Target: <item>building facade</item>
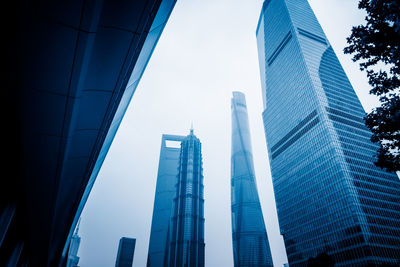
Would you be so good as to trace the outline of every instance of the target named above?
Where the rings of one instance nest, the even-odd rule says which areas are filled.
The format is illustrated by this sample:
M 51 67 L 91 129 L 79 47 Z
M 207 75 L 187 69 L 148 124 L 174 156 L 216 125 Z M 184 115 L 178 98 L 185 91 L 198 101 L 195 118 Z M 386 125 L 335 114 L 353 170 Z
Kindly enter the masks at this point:
M 233 92 L 233 97 L 231 101 L 232 121 L 231 167 L 231 205 L 232 231 L 234 267 L 267 266 L 273 266 L 269 244 L 262 212 L 259 199 L 255 176 L 252 152 L 250 131 L 249 126 L 246 102 L 244 93 L 239 92 Z
M 115 267 L 132 267 L 136 242 L 136 239 L 134 238 L 122 237 L 119 242 L 119 244 L 116 261 Z
M 190 134 L 182 141 L 181 145 L 178 168 L 177 182 L 175 188 L 175 195 L 173 203 L 173 208 L 171 216 L 169 234 L 170 241 L 169 244 L 169 253 L 168 262 L 170 267 L 204 267 L 205 261 L 204 222 L 204 193 L 202 163 L 201 142 L 194 134 L 192 128 Z
M 80 221 L 79 219 L 77 227 L 74 233 L 71 238 L 70 246 L 69 247 L 69 251 L 67 259 L 66 267 L 77 267 L 79 262 L 79 259 L 81 259 L 77 256 L 80 244 L 81 239 L 79 235 L 78 236 L 79 229 L 79 225 Z
M 169 228 L 173 205 L 174 200 L 176 193 L 175 187 L 177 183 L 178 169 L 179 163 L 181 142 L 184 140 L 185 136 L 169 135 L 163 135 L 162 138 L 159 162 L 156 189 L 153 211 L 150 237 L 147 263 L 147 267 L 169 266 L 167 264 L 169 244 Z
M 37 2 L 23 0 L 18 3 L 7 3 L 9 18 L 5 44 L 7 73 L 4 78 L 12 109 L 5 112 L 9 129 L 6 133 L 9 146 L 7 155 L 13 175 L 0 189 L 0 216 L 6 227 L 0 227 L 0 265 L 58 266 L 66 264 L 71 237 L 89 194 L 130 101 L 138 85 L 154 49 L 174 7 L 176 0 L 116 1 L 112 0 L 90 1 L 73 0 L 67 1 L 53 1 L 45 0 Z
M 311 8 L 306 0 L 265 0 L 257 28 L 257 40 L 262 88 L 262 96 L 264 108 L 263 118 L 281 234 L 283 235 L 290 266 L 305 266 L 308 259 L 327 253 L 333 259 L 337 266 L 359 266 L 389 264 L 395 265 L 400 263 L 400 182 L 396 174 L 386 172 L 372 164 L 378 146 L 370 142 L 371 132 L 364 126 L 363 119 L 365 112 Z

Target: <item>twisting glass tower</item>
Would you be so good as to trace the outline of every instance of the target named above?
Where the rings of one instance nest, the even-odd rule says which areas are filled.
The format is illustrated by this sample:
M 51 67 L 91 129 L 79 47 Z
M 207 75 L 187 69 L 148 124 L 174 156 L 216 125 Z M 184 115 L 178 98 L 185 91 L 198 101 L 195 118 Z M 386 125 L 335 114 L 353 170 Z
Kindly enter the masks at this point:
M 267 235 L 259 199 L 255 178 L 249 126 L 246 102 L 244 93 L 238 92 L 233 92 L 233 97 L 231 103 L 232 118 L 231 175 L 231 202 L 233 253 L 235 267 L 248 267 L 252 266 L 256 267 L 273 266 L 271 254 Z
M 264 109 L 263 117 L 280 227 L 284 239 L 289 262 L 291 266 L 304 266 L 308 260 L 325 252 L 336 262 L 336 266 L 361 266 L 387 264 L 400 265 L 400 182 L 396 174 L 383 171 L 373 164 L 373 159 L 377 146 L 369 141 L 371 134 L 363 122 L 364 110 L 311 8 L 306 0 L 265 0 L 257 29 L 257 37 Z
M 201 145 L 200 140 L 196 137 L 191 129 L 190 134 L 182 141 L 181 145 L 175 196 L 174 201 L 170 229 L 169 267 L 204 267 L 205 246 L 204 239 L 204 207 L 202 161 Z

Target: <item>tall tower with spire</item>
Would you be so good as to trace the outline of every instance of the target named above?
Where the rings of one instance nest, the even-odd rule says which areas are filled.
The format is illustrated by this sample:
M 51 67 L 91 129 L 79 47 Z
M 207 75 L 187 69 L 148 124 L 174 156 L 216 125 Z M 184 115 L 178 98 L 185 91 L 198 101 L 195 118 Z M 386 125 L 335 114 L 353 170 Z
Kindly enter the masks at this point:
M 79 217 L 79 220 L 77 224 L 77 226 L 73 235 L 72 234 L 69 250 L 66 267 L 73 267 L 78 266 L 79 259 L 80 259 L 77 255 L 79 248 L 81 237 L 78 235 L 80 223 L 81 219 Z
M 188 136 L 163 135 L 162 140 L 155 197 L 148 255 L 147 267 L 176 267 L 180 266 L 195 267 L 204 267 L 204 205 L 201 142 L 194 134 L 193 123 Z
M 247 267 L 251 266 L 264 267 L 273 265 L 267 234 L 260 204 L 255 177 L 252 152 L 247 110 L 245 95 L 240 92 L 233 92 L 233 97 L 231 102 L 232 118 L 232 134 L 231 177 L 231 202 L 233 253 L 235 267 Z
M 182 141 L 181 145 L 175 196 L 172 211 L 170 225 L 170 231 L 169 266 L 178 267 L 188 266 L 193 267 L 204 267 L 205 248 L 204 237 L 204 207 L 202 163 L 201 142 L 194 134 L 193 125 L 190 132 L 190 134 Z

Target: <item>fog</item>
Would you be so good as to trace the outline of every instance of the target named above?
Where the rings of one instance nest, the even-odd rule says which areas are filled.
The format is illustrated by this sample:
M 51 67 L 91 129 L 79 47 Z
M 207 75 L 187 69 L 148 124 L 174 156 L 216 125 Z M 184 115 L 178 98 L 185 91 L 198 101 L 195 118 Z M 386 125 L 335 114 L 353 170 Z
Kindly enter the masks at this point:
M 231 126 L 230 99 L 233 90 L 242 91 L 246 95 L 257 184 L 275 267 L 282 266 L 287 260 L 284 245 L 279 230 L 262 120 L 262 101 L 255 32 L 263 0 L 178 0 L 117 133 L 82 214 L 80 228 L 81 243 L 78 255 L 81 259 L 79 265 L 83 267 L 98 266 L 114 266 L 119 240 L 123 236 L 137 238 L 133 265 L 138 267 L 146 265 L 161 139 L 162 134 L 187 135 L 193 121 L 194 132 L 202 141 L 205 196 L 205 219 L 206 267 L 233 266 L 230 207 L 230 154 Z M 309 0 L 311 5 L 361 101 L 368 112 L 378 101 L 368 94 L 369 88 L 365 73 L 360 72 L 358 64 L 351 61 L 351 56 L 342 53 L 352 26 L 362 23 L 364 14 L 357 9 L 357 0 Z

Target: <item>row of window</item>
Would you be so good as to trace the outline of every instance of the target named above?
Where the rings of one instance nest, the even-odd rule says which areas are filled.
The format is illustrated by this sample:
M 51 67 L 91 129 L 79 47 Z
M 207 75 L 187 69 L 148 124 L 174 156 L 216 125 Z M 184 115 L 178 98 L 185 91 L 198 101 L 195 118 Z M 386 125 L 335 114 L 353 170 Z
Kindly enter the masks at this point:
M 364 110 L 359 105 L 355 105 L 354 103 L 351 104 L 345 103 L 341 101 L 335 100 L 334 98 L 330 97 L 328 97 L 328 101 L 329 101 L 328 105 L 332 107 L 340 108 L 344 110 L 352 111 L 365 114 Z
M 398 219 L 400 220 L 398 212 L 394 212 L 387 210 L 377 208 L 369 206 L 363 205 L 362 204 L 362 208 L 365 213 L 372 215 L 377 215 L 383 217 L 389 217 L 393 218 Z
M 328 116 L 331 120 L 335 121 L 352 126 L 353 127 L 358 128 L 363 130 L 367 129 L 365 125 L 364 124 L 352 121 L 336 116 L 337 115 L 328 114 Z
M 364 122 L 361 118 L 354 116 L 338 110 L 328 107 L 326 107 L 326 109 L 328 112 L 344 118 L 349 119 L 356 122 L 363 124 Z
M 361 187 L 362 188 L 357 188 L 357 190 L 360 196 L 368 197 L 371 198 L 388 202 L 394 203 L 399 206 L 399 211 L 400 209 L 400 194 L 392 196 L 393 195 L 388 195 L 381 191 L 379 185 L 376 185 L 374 190 L 366 190 L 365 188 Z
M 334 192 L 340 192 L 344 191 L 344 185 L 341 181 L 342 176 L 340 172 L 338 172 L 338 166 L 328 159 L 312 167 L 310 163 L 304 166 L 304 171 L 297 171 L 295 174 L 287 176 L 290 181 L 277 185 L 274 181 L 275 190 L 277 195 L 276 199 L 283 212 L 287 213 L 282 209 L 286 209 L 295 211 L 297 206 L 305 207 L 307 203 L 309 206 L 319 200 L 322 200 L 322 195 L 325 197 Z M 335 177 L 339 179 L 335 181 L 332 179 L 328 181 L 329 177 Z M 324 177 L 324 179 L 314 179 L 317 177 Z M 329 201 L 325 204 L 334 203 Z M 295 192 L 292 191 L 295 187 Z
M 374 216 L 366 216 L 367 220 L 368 223 L 373 224 L 379 225 L 383 225 L 391 227 L 397 227 L 399 226 L 399 222 L 394 218 L 385 218 Z
M 357 97 L 353 91 L 348 88 L 343 86 L 344 81 L 341 79 L 329 79 L 329 83 L 325 83 L 323 87 L 325 93 L 327 93 L 331 95 L 339 95 L 346 98 L 350 99 L 352 102 L 356 103 L 359 101 Z
M 370 161 L 363 161 L 357 160 L 353 158 L 347 157 L 345 157 L 345 161 L 349 164 L 352 164 L 358 166 L 366 168 L 373 170 L 377 169 L 376 168 L 376 166 Z
M 347 87 L 343 85 L 348 81 L 338 78 L 333 77 L 329 76 L 331 77 L 322 77 L 322 79 L 321 79 L 324 92 L 329 102 L 336 100 L 345 103 L 354 107 L 361 105 L 357 97 L 354 97 L 350 90 L 351 87 Z M 362 106 L 357 108 L 362 109 Z M 337 88 L 341 88 L 338 91 Z
M 349 165 L 352 172 L 357 172 L 362 174 L 366 174 L 372 176 L 380 177 L 385 178 L 391 180 L 394 178 L 390 175 L 389 175 L 383 171 L 377 172 L 379 171 L 373 171 L 369 169 L 360 168 L 360 167 L 352 165 Z
M 370 198 L 360 197 L 360 202 L 364 205 L 373 206 L 377 207 L 381 209 L 387 209 L 395 211 L 399 211 L 400 210 L 400 206 L 395 203 L 391 202 L 384 201 L 380 201 L 375 198 L 376 199 Z M 400 213 L 395 217 L 399 217 L 400 219 Z
M 280 53 L 290 40 L 292 38 L 292 34 L 291 31 L 289 31 L 278 46 L 272 54 L 267 61 L 269 67 L 271 65 Z
M 371 254 L 380 258 L 384 258 L 383 257 L 387 258 L 396 259 L 396 261 L 391 262 L 393 263 L 398 263 L 398 261 L 400 254 L 400 249 L 397 245 L 397 248 L 384 247 L 380 246 L 376 246 L 373 244 L 370 245 L 371 251 L 372 252 Z M 388 263 L 381 260 L 377 260 L 377 262 L 382 263 Z
M 333 108 L 338 109 L 342 109 L 340 110 L 346 111 L 350 113 L 357 114 L 361 117 L 364 117 L 366 114 L 362 107 L 358 106 L 347 107 L 342 105 L 337 105 L 333 103 L 329 102 L 328 105 Z
M 321 37 L 306 30 L 298 27 L 297 29 L 299 33 L 300 34 L 311 39 L 321 43 L 325 45 L 327 45 L 327 43 L 325 39 L 326 38 Z
M 348 133 L 353 135 L 355 139 L 361 138 L 366 139 L 364 138 L 368 139 L 368 142 L 370 142 L 371 135 L 372 135 L 370 131 L 364 130 L 358 129 L 360 128 L 355 128 L 350 126 L 332 121 L 334 122 L 332 122 L 335 129 L 342 132 Z
M 384 248 L 372 245 L 364 245 L 357 247 L 350 247 L 342 251 L 334 252 L 331 254 L 334 258 L 335 262 L 339 263 L 347 262 L 347 266 L 373 266 L 391 263 L 393 264 L 398 263 L 397 260 L 400 253 L 400 249 L 396 248 Z M 304 258 L 301 252 L 288 256 L 289 262 L 303 267 L 302 262 L 306 267 L 308 258 L 306 255 Z M 373 258 L 374 256 L 379 258 Z
M 344 105 L 350 108 L 355 108 L 353 107 L 360 105 L 354 100 L 350 99 L 346 97 L 343 97 L 339 95 L 335 94 L 325 90 L 325 94 L 330 104 L 330 102 L 331 102 L 335 104 Z
M 337 260 L 335 261 L 343 262 L 350 261 L 358 259 L 363 260 L 364 263 L 366 257 L 371 255 L 371 251 L 369 247 L 365 246 L 361 246 L 354 248 L 350 248 L 346 250 L 339 252 L 333 254 L 333 257 Z M 355 262 L 352 263 L 355 265 Z
M 337 242 L 337 248 L 342 248 L 351 247 L 355 245 L 364 243 L 365 241 L 363 236 L 362 233 L 354 237 L 341 240 L 342 241 Z
M 361 181 L 353 181 L 353 182 L 355 186 L 363 189 L 363 191 L 368 190 L 374 191 L 375 192 L 378 190 L 382 193 L 386 194 L 390 201 L 399 201 L 400 203 L 400 195 L 399 190 L 392 188 L 380 185 L 381 184 L 377 185 L 376 183 L 370 183 L 365 181 L 359 182 Z M 379 189 L 377 189 L 378 187 L 379 185 Z
M 272 153 L 280 146 L 307 123 L 316 116 L 317 116 L 317 110 L 313 110 L 309 115 L 307 115 L 305 119 L 304 119 L 298 124 L 287 134 L 282 138 L 273 146 L 271 147 L 271 151 Z
M 329 137 L 327 134 L 327 130 L 322 127 L 315 127 L 313 130 L 301 137 L 301 141 L 295 143 L 281 156 L 278 159 L 271 162 L 271 169 L 274 180 L 286 175 L 296 175 L 301 174 L 321 164 L 322 161 L 330 160 L 334 159 L 336 154 Z M 308 169 L 303 168 L 306 164 L 310 164 Z M 307 161 L 303 160 L 306 158 L 308 159 Z
M 400 230 L 391 228 L 392 227 L 388 228 L 386 227 L 381 225 L 377 226 L 373 225 L 369 225 L 371 226 L 369 227 L 371 232 L 377 234 L 388 236 L 395 236 L 399 237 L 400 235 Z M 399 217 L 398 219 L 400 219 Z
M 346 76 L 342 74 L 342 70 L 339 71 L 332 68 L 332 66 L 327 67 L 327 66 L 320 65 L 320 67 L 318 70 L 318 76 L 321 77 L 321 81 L 325 92 L 333 93 L 333 95 L 339 94 L 341 96 L 346 96 L 344 97 L 355 101 L 355 103 L 359 103 L 358 99 Z
M 296 141 L 310 130 L 315 126 L 317 125 L 320 120 L 319 117 L 317 117 L 307 125 L 294 136 L 289 140 L 278 150 L 274 153 L 272 155 L 272 159 L 276 158 L 276 157 L 284 151 L 291 145 Z
M 341 143 L 342 147 L 351 151 L 358 151 L 361 149 L 368 150 L 373 153 L 377 151 L 376 148 L 368 143 L 359 142 L 348 138 L 344 137 L 346 135 L 339 135 L 339 141 L 341 141 Z M 364 154 L 368 152 L 366 151 L 364 151 Z
M 371 162 L 372 160 L 372 159 L 371 155 L 367 155 L 359 153 L 357 153 L 353 151 L 345 149 L 343 149 L 343 151 L 344 155 L 348 158 L 360 159 L 367 162 Z M 359 152 L 358 150 L 357 152 Z
M 369 183 L 382 185 L 391 188 L 396 189 L 400 189 L 400 185 L 397 181 L 395 182 L 392 181 L 391 177 L 387 177 L 375 176 L 371 175 L 371 176 L 359 174 L 353 172 L 352 175 L 356 180 L 369 182 Z M 398 190 L 396 190 L 396 194 L 398 194 Z
M 383 237 L 375 235 L 373 235 L 369 240 L 370 243 L 374 243 L 384 245 L 389 245 L 395 247 L 397 247 L 400 242 L 400 238 L 395 236 L 389 237 L 387 236 Z

